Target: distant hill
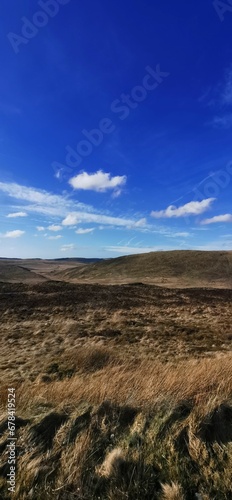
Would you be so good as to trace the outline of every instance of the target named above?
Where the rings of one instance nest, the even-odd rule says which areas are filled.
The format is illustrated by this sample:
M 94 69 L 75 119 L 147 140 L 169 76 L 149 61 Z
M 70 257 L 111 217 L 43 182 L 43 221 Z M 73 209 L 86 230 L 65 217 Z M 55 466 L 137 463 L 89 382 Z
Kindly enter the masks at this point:
M 70 262 L 87 263 L 92 263 L 99 262 L 105 259 L 95 258 L 56 258 L 58 259 L 53 259 L 53 261 L 58 262 Z
M 69 281 L 102 281 L 115 282 L 136 281 L 153 282 L 159 284 L 191 286 L 232 286 L 232 251 L 207 251 L 177 250 L 175 251 L 165 251 L 126 256 L 104 260 L 85 266 L 79 266 L 56 273 L 57 279 L 63 279 Z
M 178 287 L 232 287 L 232 251 L 207 251 L 177 250 L 156 252 L 105 259 L 66 258 L 60 259 L 0 259 L 0 281 L 9 282 L 40 282 L 46 280 L 54 280 L 71 282 L 116 283 L 122 283 L 139 282 L 155 284 L 159 286 Z
M 70 258 L 52 259 L 28 259 L 6 258 L 0 258 L 0 281 L 7 282 L 29 283 L 34 282 L 40 282 L 42 281 L 56 279 L 55 273 L 62 272 L 73 267 L 81 266 L 82 267 L 101 260 L 101 259 Z
M 41 282 L 46 280 L 46 278 L 22 266 L 16 264 L 12 264 L 4 263 L 4 265 L 1 261 L 0 268 L 0 281 L 5 282 L 19 282 L 26 283 Z

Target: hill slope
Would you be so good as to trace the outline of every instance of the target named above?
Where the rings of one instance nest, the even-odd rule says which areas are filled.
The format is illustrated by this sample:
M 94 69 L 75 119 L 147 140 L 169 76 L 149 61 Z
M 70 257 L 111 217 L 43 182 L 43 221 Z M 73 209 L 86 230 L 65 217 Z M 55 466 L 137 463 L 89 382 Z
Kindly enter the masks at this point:
M 46 278 L 22 266 L 16 264 L 12 264 L 4 263 L 1 262 L 0 267 L 0 281 L 5 282 L 9 282 L 13 283 L 16 282 L 29 283 L 45 281 L 47 279 Z
M 186 286 L 204 286 L 208 285 L 231 286 L 232 282 L 232 252 L 228 251 L 196 251 L 189 250 L 185 251 L 176 251 L 154 252 L 143 254 L 120 257 L 106 260 L 86 266 L 81 266 L 57 273 L 57 278 L 69 281 L 110 281 L 114 282 L 142 280 L 146 282 L 154 282 L 158 284 L 166 284 L 177 286 L 182 284 Z

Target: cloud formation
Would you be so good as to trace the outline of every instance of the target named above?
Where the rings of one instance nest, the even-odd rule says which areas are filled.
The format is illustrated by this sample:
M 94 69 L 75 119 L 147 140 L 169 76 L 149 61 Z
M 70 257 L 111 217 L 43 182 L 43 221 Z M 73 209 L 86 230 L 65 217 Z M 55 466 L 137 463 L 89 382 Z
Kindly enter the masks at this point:
M 231 223 L 232 221 L 232 214 L 223 214 L 225 215 L 221 215 L 215 216 L 211 218 L 205 219 L 202 222 L 201 220 L 201 224 L 206 225 L 216 223 L 227 222 Z
M 50 236 L 46 239 L 53 240 L 57 240 L 63 237 L 60 235 L 56 235 L 58 236 Z
M 60 249 L 60 251 L 65 252 L 67 252 L 75 249 L 75 245 L 73 244 L 65 244 L 67 245 L 63 245 Z
M 108 190 L 115 190 L 114 196 L 118 197 L 121 191 L 119 188 L 122 188 L 125 184 L 127 179 L 126 176 L 119 176 L 111 177 L 111 173 L 104 173 L 101 169 L 95 173 L 88 174 L 87 172 L 83 172 L 74 177 L 69 180 L 69 184 L 76 190 L 90 190 L 98 192 L 105 192 Z
M 79 223 L 83 222 L 90 223 L 94 223 L 106 225 L 112 225 L 112 226 L 136 228 L 136 224 L 138 221 L 116 217 L 99 214 L 90 213 L 82 212 L 73 212 L 68 214 L 62 222 L 62 225 L 67 226 L 74 226 Z
M 27 217 L 27 213 L 25 212 L 17 212 L 13 213 L 10 213 L 5 217 L 10 218 L 25 217 Z
M 172 205 L 168 206 L 165 210 L 157 211 L 153 211 L 151 212 L 151 216 L 155 218 L 163 218 L 182 217 L 190 215 L 198 215 L 206 211 L 211 205 L 215 198 L 210 198 L 200 201 L 192 201 L 182 206 L 178 207 L 174 205 Z
M 47 227 L 49 228 L 46 228 L 50 231 L 53 231 L 54 232 L 62 230 L 64 228 L 60 225 L 57 225 L 53 224 Z
M 158 251 L 169 250 L 175 249 L 175 247 L 160 247 L 156 246 L 148 247 L 140 247 L 120 246 L 109 246 L 105 248 L 108 251 L 121 254 L 124 255 L 136 254 L 147 253 Z
M 46 215 L 59 216 L 63 217 L 74 208 L 86 211 L 93 210 L 93 207 L 80 202 L 71 200 L 67 194 L 63 195 L 57 195 L 50 193 L 45 190 L 36 189 L 32 187 L 23 186 L 16 183 L 10 183 L 0 182 L 0 191 L 4 192 L 10 197 L 24 202 L 28 202 L 33 204 L 23 206 L 24 210 L 28 212 L 33 212 L 42 214 Z
M 85 234 L 90 233 L 94 231 L 94 228 L 89 228 L 83 229 L 85 228 L 80 228 L 74 232 L 76 232 L 76 234 Z
M 24 233 L 25 235 L 25 231 L 19 230 L 11 230 L 13 231 L 8 231 L 2 235 L 5 238 L 18 238 L 22 236 Z
M 57 224 L 52 224 L 47 228 L 51 231 L 60 231 L 63 226 L 74 226 L 81 223 L 100 224 L 105 226 L 120 227 L 124 227 L 128 229 L 133 229 L 144 230 L 148 227 L 145 217 L 139 220 L 135 220 L 121 217 L 116 217 L 109 215 L 105 215 L 91 206 L 72 199 L 65 193 L 61 195 L 55 195 L 44 190 L 40 190 L 24 186 L 14 183 L 8 183 L 0 182 L 0 190 L 7 194 L 9 197 L 14 198 L 23 202 L 33 202 L 23 206 L 24 210 L 30 213 L 37 213 L 44 216 L 53 216 L 60 217 L 63 221 L 61 226 Z M 108 180 L 104 177 L 104 185 L 106 190 L 107 181 L 113 189 L 118 184 L 123 183 L 122 178 L 118 177 L 108 178 Z M 45 226 L 37 226 L 37 231 L 45 231 Z M 102 174 L 104 175 L 109 176 L 109 174 Z M 100 190 L 100 185 L 97 186 Z

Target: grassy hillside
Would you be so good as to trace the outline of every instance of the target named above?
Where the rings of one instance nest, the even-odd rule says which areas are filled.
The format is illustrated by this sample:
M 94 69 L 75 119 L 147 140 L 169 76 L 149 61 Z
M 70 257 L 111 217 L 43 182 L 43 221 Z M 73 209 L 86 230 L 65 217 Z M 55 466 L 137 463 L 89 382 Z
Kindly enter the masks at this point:
M 183 283 L 195 284 L 203 282 L 224 282 L 228 284 L 232 284 L 232 252 L 212 251 L 167 251 L 165 252 L 154 252 L 136 255 L 126 256 L 106 260 L 84 267 L 75 268 L 56 274 L 60 279 L 73 280 L 77 279 L 80 280 L 125 280 L 129 279 L 138 280 L 168 280 L 183 280 Z
M 0 281 L 5 282 L 25 282 L 23 283 L 38 282 L 45 281 L 45 278 L 37 273 L 35 273 L 24 267 L 18 264 L 9 264 L 5 262 L 1 262 L 0 265 Z
M 98 259 L 80 259 L 76 258 L 72 259 L 34 259 L 12 259 L 0 258 L 0 281 L 7 282 L 29 283 L 32 282 L 34 283 L 52 279 L 54 273 L 59 272 L 75 267 L 86 265 L 98 261 Z

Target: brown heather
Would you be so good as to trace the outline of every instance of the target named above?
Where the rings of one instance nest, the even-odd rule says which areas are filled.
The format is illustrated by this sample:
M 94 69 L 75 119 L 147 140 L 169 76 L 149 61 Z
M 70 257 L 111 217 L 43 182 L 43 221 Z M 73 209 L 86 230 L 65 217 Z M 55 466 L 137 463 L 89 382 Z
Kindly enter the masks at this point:
M 232 499 L 232 375 L 231 330 L 232 290 L 211 288 L 163 288 L 140 283 L 117 285 L 77 284 L 42 280 L 37 283 L 0 283 L 1 340 L 0 367 L 1 380 L 0 397 L 0 499 L 5 500 L 223 500 Z M 15 386 L 16 398 L 17 466 L 15 495 L 8 495 L 6 480 L 8 471 L 6 402 L 8 386 Z

